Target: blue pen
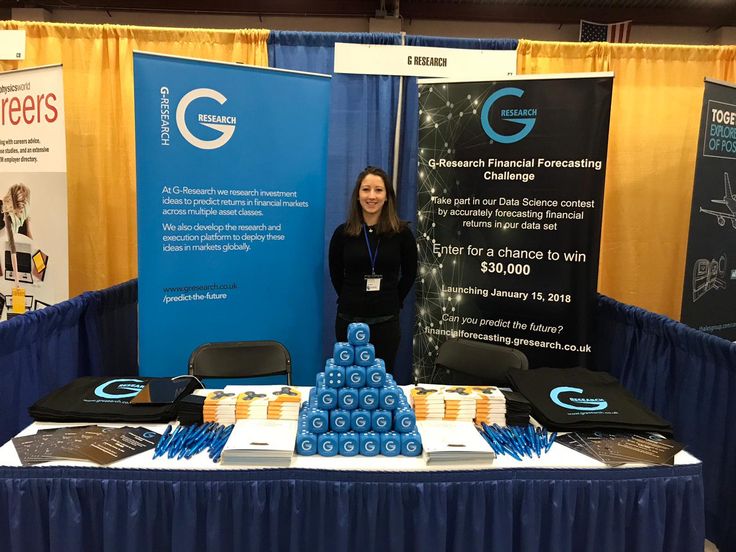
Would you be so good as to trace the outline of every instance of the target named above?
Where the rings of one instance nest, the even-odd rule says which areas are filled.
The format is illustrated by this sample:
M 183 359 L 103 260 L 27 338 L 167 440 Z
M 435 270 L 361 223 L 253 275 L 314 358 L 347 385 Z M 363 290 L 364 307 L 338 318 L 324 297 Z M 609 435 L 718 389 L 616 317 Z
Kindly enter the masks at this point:
M 188 458 L 192 456 L 191 455 L 195 447 L 198 443 L 200 439 L 206 432 L 209 426 L 209 423 L 203 424 L 194 430 L 188 439 L 185 445 L 185 451 L 184 456 Z
M 215 433 L 215 428 L 216 424 L 212 423 L 206 432 L 202 436 L 199 441 L 198 445 L 196 446 L 194 454 L 197 454 L 209 446 Z
M 548 452 L 550 449 L 556 438 L 557 434 L 557 432 L 553 432 L 550 438 L 546 448 L 545 452 Z
M 538 437 L 536 430 L 533 426 L 529 425 L 527 428 L 527 432 L 530 444 L 531 453 L 535 454 L 539 459 L 540 455 Z
M 214 460 L 216 462 L 220 460 L 221 454 L 229 439 L 230 435 L 235 427 L 234 425 L 230 425 L 226 429 L 222 438 L 222 441 L 218 448 L 216 456 Z
M 188 426 L 180 432 L 180 436 L 172 451 L 170 451 L 170 458 L 177 457 L 184 445 L 188 437 L 192 430 L 192 426 Z
M 224 447 L 234 426 L 235 425 L 231 425 L 224 429 L 221 434 L 215 442 L 210 448 L 210 458 L 212 458 L 214 462 L 217 462 Z
M 485 433 L 488 438 L 494 443 L 501 453 L 503 453 L 503 443 L 499 436 L 492 431 L 487 428 L 486 427 Z
M 160 456 L 165 448 L 167 440 L 172 430 L 172 425 L 168 424 L 162 436 L 159 440 L 154 450 L 153 458 Z
M 207 425 L 203 426 L 197 436 L 196 440 L 193 441 L 188 448 L 185 457 L 188 459 L 202 450 L 202 443 L 208 438 L 209 434 L 209 424 L 205 424 Z
M 180 425 L 176 429 L 172 434 L 163 452 L 167 453 L 168 457 L 171 458 L 173 457 L 173 452 L 178 443 L 181 437 L 184 430 L 184 427 Z
M 502 448 L 509 455 L 517 460 L 521 460 L 519 452 L 511 439 L 511 435 L 505 432 L 496 424 L 494 424 L 493 435 Z
M 496 446 L 489 436 L 480 428 L 477 428 L 478 431 L 484 439 L 489 445 L 491 447 L 495 454 L 499 454 L 499 453 Z
M 490 434 L 488 434 L 489 437 L 493 443 L 495 443 L 497 449 L 499 453 L 499 454 L 504 455 L 506 454 L 506 447 L 505 447 L 503 442 L 498 436 Z

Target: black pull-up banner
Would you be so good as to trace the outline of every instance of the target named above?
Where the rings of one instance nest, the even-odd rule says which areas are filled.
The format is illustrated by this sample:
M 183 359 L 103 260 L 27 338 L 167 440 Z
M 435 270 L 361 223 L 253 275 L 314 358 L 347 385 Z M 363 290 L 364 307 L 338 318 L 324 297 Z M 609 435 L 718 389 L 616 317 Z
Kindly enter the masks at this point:
M 419 153 L 418 218 L 419 268 L 417 325 L 414 339 L 415 375 L 420 382 L 434 379 L 434 359 L 444 340 L 456 337 L 510 346 L 522 350 L 529 358 L 530 366 L 568 367 L 590 365 L 593 329 L 592 316 L 596 295 L 601 222 L 613 76 L 597 74 L 567 78 L 553 77 L 520 78 L 504 81 L 464 83 L 423 82 L 419 87 Z
M 732 84 L 706 80 L 705 85 L 694 181 L 681 314 L 681 321 L 693 327 L 732 341 L 736 339 L 736 114 L 736 87 Z

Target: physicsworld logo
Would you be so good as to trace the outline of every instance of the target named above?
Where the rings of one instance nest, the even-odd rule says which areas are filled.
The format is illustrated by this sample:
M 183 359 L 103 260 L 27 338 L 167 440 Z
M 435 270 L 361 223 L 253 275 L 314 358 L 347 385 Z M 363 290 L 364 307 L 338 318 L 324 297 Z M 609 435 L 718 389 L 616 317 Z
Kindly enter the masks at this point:
M 516 133 L 509 135 L 501 134 L 494 129 L 490 122 L 490 117 L 495 113 L 491 111 L 498 100 L 508 97 L 512 97 L 521 98 L 524 94 L 524 90 L 513 87 L 506 87 L 498 90 L 489 96 L 483 105 L 481 112 L 481 122 L 484 132 L 495 142 L 505 144 L 510 144 L 521 141 L 531 132 L 535 125 L 538 110 L 535 108 L 521 108 L 517 109 L 507 108 L 500 109 L 499 115 L 500 119 L 522 125 L 522 128 Z
M 207 88 L 199 88 L 186 93 L 179 102 L 176 111 L 176 123 L 181 134 L 190 144 L 200 149 L 207 150 L 217 149 L 225 145 L 232 137 L 235 131 L 237 120 L 236 116 L 214 114 L 201 111 L 197 113 L 196 121 L 201 125 L 217 131 L 219 135 L 216 139 L 207 140 L 199 138 L 193 134 L 187 125 L 186 119 L 187 111 L 192 103 L 203 98 L 211 99 L 223 105 L 228 99 L 218 91 Z

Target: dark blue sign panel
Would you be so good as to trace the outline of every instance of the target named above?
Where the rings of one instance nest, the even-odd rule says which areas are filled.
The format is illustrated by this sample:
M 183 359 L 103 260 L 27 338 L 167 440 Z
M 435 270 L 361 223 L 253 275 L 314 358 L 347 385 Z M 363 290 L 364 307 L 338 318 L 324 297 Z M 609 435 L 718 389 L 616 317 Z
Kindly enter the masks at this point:
M 418 318 L 414 342 L 415 377 L 436 382 L 443 375 L 434 366 L 440 346 L 450 337 L 518 348 L 526 354 L 531 367 L 587 366 L 592 364 L 593 310 L 595 304 L 609 124 L 613 78 L 607 74 L 571 78 L 523 78 L 491 82 L 430 82 L 419 85 L 419 143 L 417 240 L 419 245 Z
M 729 84 L 706 80 L 701 118 L 701 125 L 694 181 L 681 314 L 681 321 L 695 328 L 732 341 L 736 339 L 736 226 L 736 110 L 736 88 Z

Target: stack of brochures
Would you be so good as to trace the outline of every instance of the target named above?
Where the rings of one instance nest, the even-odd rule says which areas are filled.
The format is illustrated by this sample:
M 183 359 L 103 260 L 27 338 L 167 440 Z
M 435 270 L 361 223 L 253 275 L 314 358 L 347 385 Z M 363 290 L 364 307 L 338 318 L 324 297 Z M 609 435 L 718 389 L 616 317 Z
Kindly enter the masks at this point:
M 472 422 L 476 414 L 476 395 L 470 387 L 453 386 L 445 388 L 443 392 L 445 405 L 445 412 L 444 419 L 448 420 Z
M 428 465 L 451 465 L 458 464 L 491 465 L 495 457 L 494 452 L 480 434 L 472 422 L 428 421 L 418 421 L 417 426 L 422 439 L 423 447 L 423 455 Z
M 222 465 L 256 465 L 274 467 L 289 467 L 294 450 L 298 423 L 294 420 L 253 420 L 238 420 L 232 433 L 222 452 L 221 459 Z
M 206 422 L 216 422 L 225 425 L 230 425 L 235 423 L 236 417 L 235 418 L 237 395 L 234 393 L 227 393 L 221 390 L 211 391 L 206 397 L 203 406 L 203 420 Z
M 444 386 L 438 385 L 424 384 L 426 385 L 416 386 L 412 389 L 410 397 L 411 404 L 415 411 L 417 420 L 440 420 L 444 418 L 445 412 L 445 402 L 443 392 Z
M 505 426 L 507 413 L 506 400 L 503 393 L 497 387 L 489 386 L 476 386 L 471 388 L 476 397 L 476 409 L 475 424 L 485 423 L 489 425 L 496 424 L 500 426 Z

